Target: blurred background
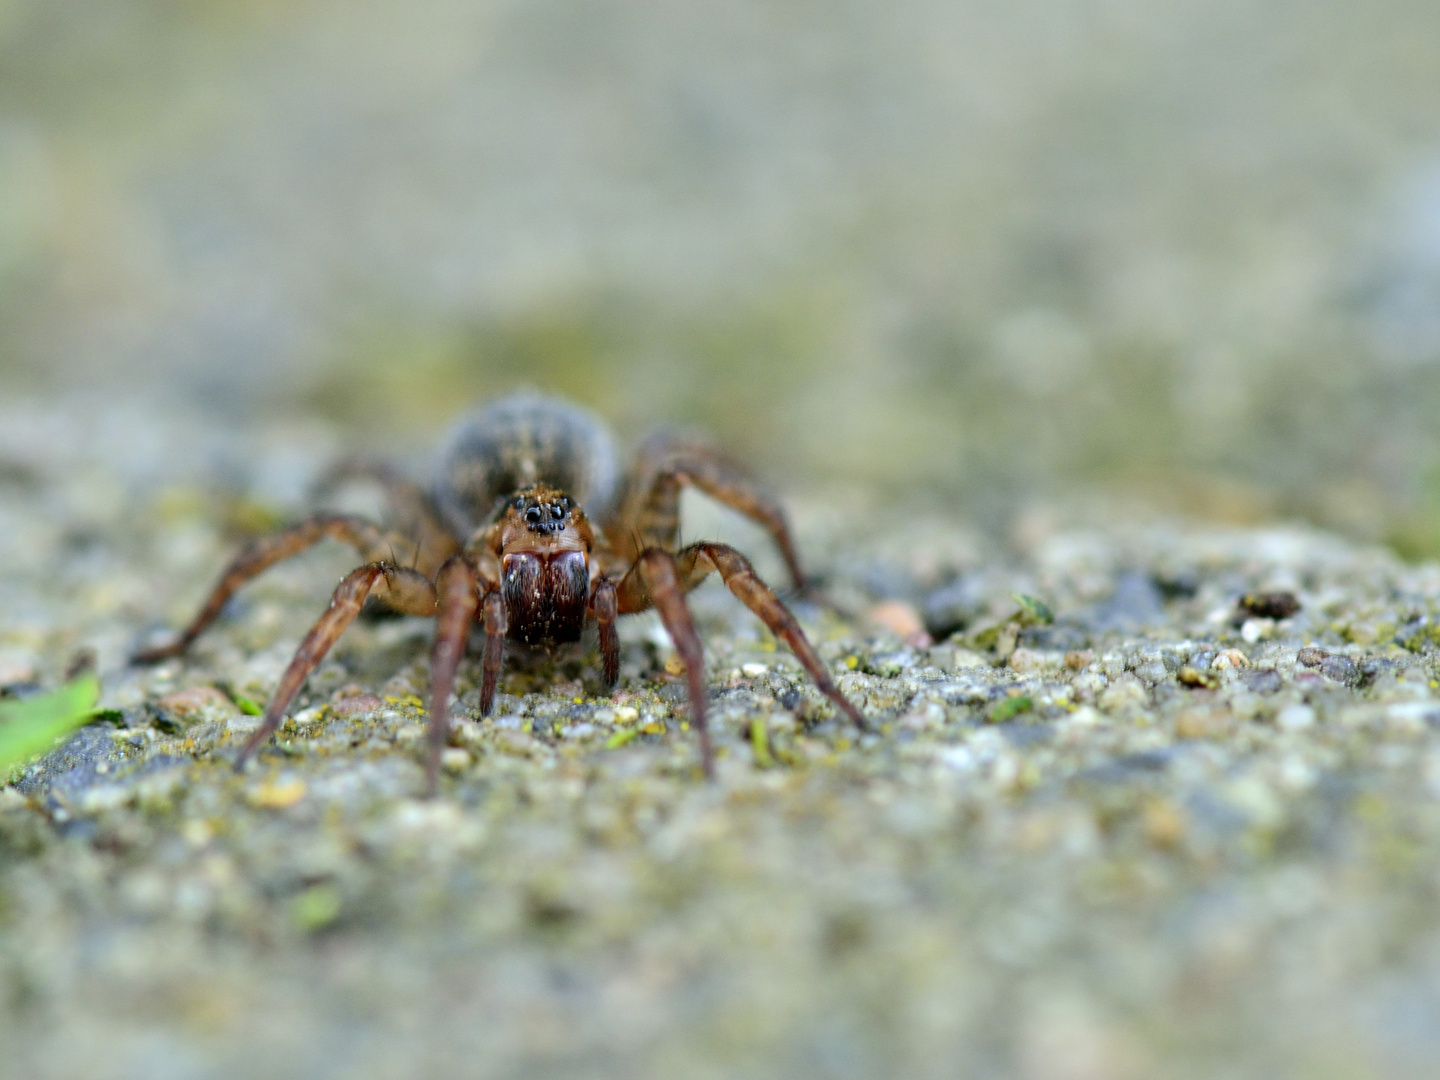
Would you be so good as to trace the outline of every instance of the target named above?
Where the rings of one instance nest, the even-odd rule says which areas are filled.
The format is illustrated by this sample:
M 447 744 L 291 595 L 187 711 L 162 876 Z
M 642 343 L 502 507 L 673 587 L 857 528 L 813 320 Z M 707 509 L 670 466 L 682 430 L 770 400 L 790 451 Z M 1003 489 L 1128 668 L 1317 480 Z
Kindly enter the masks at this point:
M 629 432 L 660 421 L 701 424 L 786 487 L 845 485 L 928 496 L 976 514 L 1078 491 L 1118 491 L 1163 508 L 1234 521 L 1300 515 L 1420 557 L 1440 545 L 1440 7 L 1428 0 L 956 0 L 526 0 L 0 0 L 0 398 L 12 448 L 36 414 L 73 416 L 77 440 L 103 453 L 140 455 L 159 474 L 194 466 L 165 423 L 309 432 L 316 444 L 416 453 L 466 403 L 527 383 L 588 401 Z

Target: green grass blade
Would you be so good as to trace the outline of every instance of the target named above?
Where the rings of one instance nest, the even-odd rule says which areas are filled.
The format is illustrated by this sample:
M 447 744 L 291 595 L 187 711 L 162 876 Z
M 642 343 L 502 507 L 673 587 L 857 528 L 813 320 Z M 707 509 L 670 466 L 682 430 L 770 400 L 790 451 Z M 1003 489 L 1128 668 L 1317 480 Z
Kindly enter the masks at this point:
M 756 766 L 760 768 L 772 768 L 775 763 L 770 751 L 765 720 L 758 716 L 751 719 L 750 735 Z
M 606 749 L 615 749 L 624 746 L 637 737 L 640 733 L 639 728 L 632 728 L 628 729 L 623 729 L 612 734 L 605 744 Z
M 0 704 L 0 781 L 7 780 L 15 768 L 26 763 L 35 755 L 50 749 L 58 738 L 85 724 L 94 715 L 100 692 L 99 681 L 94 675 L 85 675 L 48 694 L 18 702 Z

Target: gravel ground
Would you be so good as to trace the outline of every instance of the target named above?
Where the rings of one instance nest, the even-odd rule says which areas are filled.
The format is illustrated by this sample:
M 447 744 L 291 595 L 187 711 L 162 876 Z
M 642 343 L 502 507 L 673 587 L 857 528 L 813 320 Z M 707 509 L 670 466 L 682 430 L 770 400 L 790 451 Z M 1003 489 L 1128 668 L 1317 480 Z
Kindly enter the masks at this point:
M 785 651 L 719 589 L 698 592 L 720 754 L 718 783 L 704 784 L 668 644 L 652 620 L 627 621 L 620 693 L 602 696 L 591 654 L 512 664 L 493 718 L 460 723 L 437 801 L 419 800 L 429 624 L 415 620 L 362 620 L 311 681 L 276 746 L 240 777 L 228 762 L 254 720 L 241 699 L 263 700 L 349 558 L 327 547 L 278 568 L 249 588 L 187 660 L 140 671 L 122 663 L 130 648 L 188 615 L 240 535 L 294 511 L 305 482 L 335 449 L 325 432 L 231 435 L 170 426 L 102 454 L 100 434 L 74 430 L 58 451 L 56 415 L 18 407 L 6 416 L 0 495 L 0 679 L 14 695 L 55 684 L 82 649 L 94 650 L 114 721 L 86 728 L 0 793 L 0 1074 L 31 1077 L 959 1077 L 1091 1078 L 1431 1076 L 1440 1046 L 1440 661 L 1440 572 L 1303 527 L 1217 528 L 1120 518 L 1095 508 L 1029 513 L 1002 543 L 943 516 L 880 518 L 846 496 L 794 499 L 803 549 L 826 576 L 834 609 L 798 609 L 824 658 L 876 726 L 864 733 L 839 720 Z M 898 636 L 917 613 L 939 643 Z M 461 682 L 473 716 L 474 666 Z

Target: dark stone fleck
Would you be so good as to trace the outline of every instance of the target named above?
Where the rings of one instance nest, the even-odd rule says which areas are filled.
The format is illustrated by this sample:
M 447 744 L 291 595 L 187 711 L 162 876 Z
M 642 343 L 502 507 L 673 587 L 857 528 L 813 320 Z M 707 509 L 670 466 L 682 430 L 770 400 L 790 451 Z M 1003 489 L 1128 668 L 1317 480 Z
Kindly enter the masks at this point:
M 1152 576 L 1152 582 L 1166 600 L 1190 599 L 1197 593 L 1201 580 L 1200 575 L 1191 569 L 1174 573 L 1158 573 Z
M 1324 658 L 1319 665 L 1321 673 L 1327 678 L 1351 687 L 1358 687 L 1363 678 L 1360 668 L 1349 657 L 1332 655 Z
M 1299 650 L 1297 654 L 1297 661 L 1301 664 L 1308 667 L 1317 668 L 1321 666 L 1323 662 L 1330 654 L 1323 650 L 1315 647 L 1306 647 Z
M 927 632 L 938 642 L 970 625 L 985 609 L 986 593 L 986 581 L 982 575 L 974 574 L 960 577 L 929 593 L 922 603 L 922 615 Z
M 1241 680 L 1248 690 L 1260 694 L 1272 694 L 1277 692 L 1283 687 L 1283 679 L 1276 670 L 1267 668 L 1245 670 L 1241 674 Z
M 1134 770 L 1156 772 L 1167 768 L 1174 753 L 1172 749 L 1147 751 L 1126 755 L 1118 759 L 1115 763 Z
M 1381 657 L 1375 657 L 1363 661 L 1359 666 L 1361 685 L 1368 687 L 1373 685 L 1378 681 L 1388 676 L 1393 677 L 1395 673 L 1401 670 L 1401 665 L 1390 659 Z
M 1294 593 L 1286 591 L 1247 594 L 1240 599 L 1238 606 L 1243 613 L 1252 616 L 1280 620 L 1289 618 L 1300 610 L 1300 602 Z

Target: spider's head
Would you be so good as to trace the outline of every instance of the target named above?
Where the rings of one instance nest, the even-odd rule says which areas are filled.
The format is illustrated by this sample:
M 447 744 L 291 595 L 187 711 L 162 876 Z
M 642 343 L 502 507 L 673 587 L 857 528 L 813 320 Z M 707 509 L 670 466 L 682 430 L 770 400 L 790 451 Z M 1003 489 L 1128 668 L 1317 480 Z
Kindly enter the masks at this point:
M 569 522 L 573 503 L 568 495 L 551 489 L 531 489 L 515 497 L 512 503 L 515 512 L 530 532 L 548 536 L 562 532 Z
M 589 554 L 595 539 L 581 508 L 565 493 L 540 484 L 516 493 L 505 506 L 501 523 L 502 591 L 508 616 L 510 637 L 527 644 L 548 644 L 578 640 L 584 623 L 589 594 Z

